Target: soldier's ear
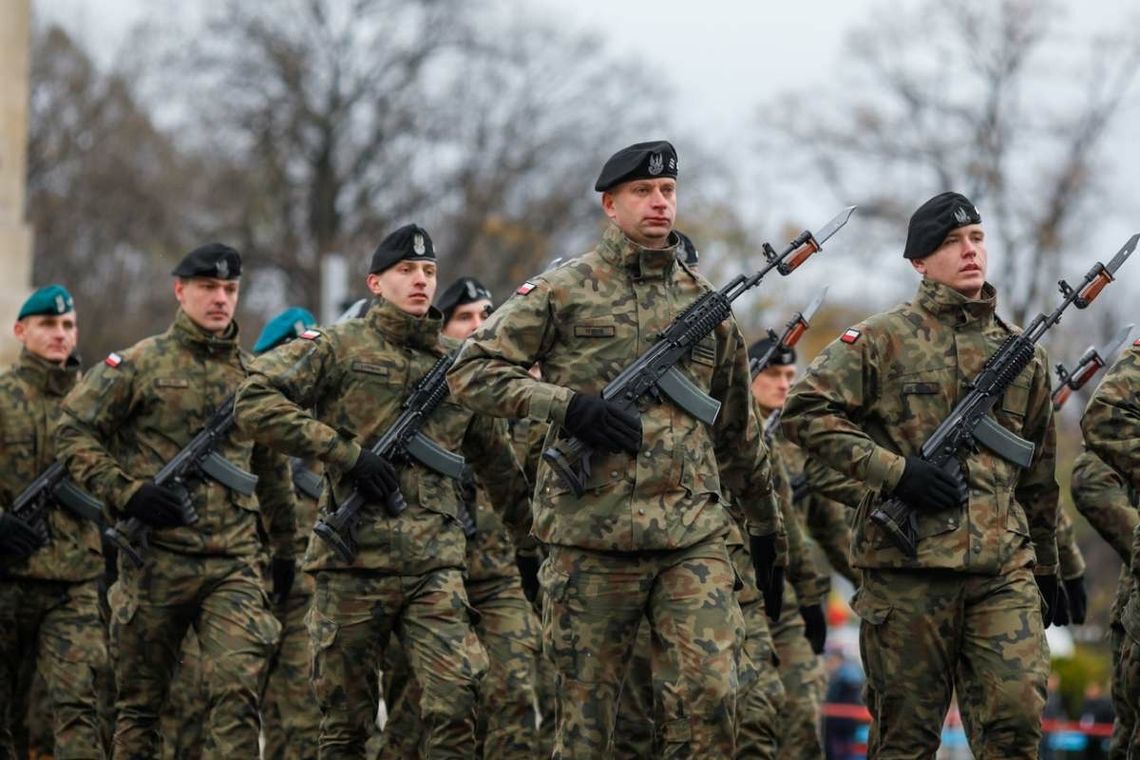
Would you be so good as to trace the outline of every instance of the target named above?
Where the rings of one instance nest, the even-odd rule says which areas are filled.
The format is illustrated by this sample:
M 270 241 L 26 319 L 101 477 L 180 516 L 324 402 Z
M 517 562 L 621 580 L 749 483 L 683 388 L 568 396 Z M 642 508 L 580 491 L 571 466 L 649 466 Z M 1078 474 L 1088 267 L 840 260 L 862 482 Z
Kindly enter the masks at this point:
M 924 259 L 910 259 L 909 261 L 913 268 L 921 275 L 925 276 L 926 272 L 926 268 L 925 264 Z
M 19 320 L 14 323 L 13 330 L 13 335 L 19 342 L 23 343 L 26 336 L 26 326 L 23 320 Z
M 601 205 L 605 214 L 610 218 L 615 220 L 616 214 L 614 206 L 614 195 L 610 191 L 602 192 L 601 199 Z
M 374 295 L 383 297 L 380 276 L 378 273 L 369 273 L 366 278 L 366 285 L 369 291 Z

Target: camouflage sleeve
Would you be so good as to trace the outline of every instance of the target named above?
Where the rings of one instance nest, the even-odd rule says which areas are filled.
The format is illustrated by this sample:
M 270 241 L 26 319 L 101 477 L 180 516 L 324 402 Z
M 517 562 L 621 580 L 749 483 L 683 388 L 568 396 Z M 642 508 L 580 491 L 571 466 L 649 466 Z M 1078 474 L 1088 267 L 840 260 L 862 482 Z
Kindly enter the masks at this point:
M 874 490 L 888 492 L 897 485 L 905 465 L 903 457 L 876 443 L 859 425 L 862 410 L 871 407 L 878 398 L 879 376 L 873 338 L 864 331 L 863 339 L 850 344 L 837 340 L 828 345 L 814 360 L 803 377 L 794 385 L 784 407 L 781 428 L 788 438 L 827 465 Z
M 292 559 L 295 554 L 296 517 L 297 511 L 296 494 L 292 481 L 292 472 L 289 459 L 283 455 L 273 451 L 262 445 L 254 444 L 250 462 L 251 471 L 258 476 L 256 495 L 270 544 L 269 549 L 274 557 Z
M 1086 571 L 1086 564 L 1083 556 L 1076 541 L 1075 525 L 1062 505 L 1058 512 L 1056 535 L 1058 549 L 1059 571 L 1062 578 L 1066 580 L 1082 577 Z
M 104 502 L 109 521 L 113 522 L 122 517 L 122 509 L 145 481 L 132 478 L 103 444 L 130 418 L 134 403 L 134 367 L 128 360 L 114 366 L 104 363 L 91 370 L 72 390 L 62 404 L 60 419 L 55 432 L 55 444 L 58 459 L 63 463 L 76 483 Z
M 1140 492 L 1140 389 L 1140 341 L 1137 341 L 1112 367 L 1092 397 L 1084 413 L 1081 424 L 1087 447 L 1129 481 L 1133 490 Z
M 531 528 L 530 489 L 526 478 L 514 454 L 506 428 L 506 421 L 477 414 L 472 419 L 463 441 L 463 453 L 490 497 L 491 503 L 510 530 L 517 546 L 527 543 Z
M 828 496 L 838 493 L 846 498 L 860 498 L 867 490 L 810 456 L 805 463 L 805 475 L 808 486 L 804 511 L 807 531 L 820 547 L 834 570 L 854 585 L 858 587 L 858 575 L 851 564 L 850 557 L 852 534 L 849 520 L 853 514 L 848 508 L 858 506 L 839 502 Z M 817 490 L 816 483 L 824 486 Z
M 240 386 L 235 406 L 235 416 L 239 430 L 257 442 L 293 456 L 309 459 L 318 459 L 343 471 L 351 468 L 359 457 L 361 448 L 348 434 L 344 434 L 314 417 L 308 410 L 314 407 L 326 387 L 332 387 L 340 370 L 333 339 L 323 333 L 312 339 L 297 339 L 253 360 L 250 376 Z
M 507 418 L 528 418 L 561 424 L 574 391 L 568 388 L 536 380 L 527 371 L 551 349 L 555 335 L 550 285 L 540 278 L 532 281 L 534 287 L 525 294 L 515 294 L 465 343 L 448 375 L 450 391 L 458 402 L 481 414 Z
M 1094 454 L 1086 451 L 1079 455 L 1075 461 L 1071 481 L 1071 492 L 1075 506 L 1099 534 L 1116 552 L 1125 563 L 1131 562 L 1131 537 L 1140 522 L 1140 516 L 1134 504 L 1127 484 L 1122 476 L 1107 465 Z
M 783 522 L 776 499 L 770 453 L 764 441 L 759 412 L 751 393 L 746 344 L 736 321 L 729 319 L 730 329 L 724 344 L 724 355 L 720 357 L 710 385 L 711 395 L 722 403 L 712 431 L 716 458 L 722 485 L 731 492 L 738 495 L 748 523 L 748 532 L 754 535 L 770 535 L 781 531 Z
M 787 552 L 788 556 L 787 577 L 795 591 L 801 607 L 821 603 L 826 596 L 830 587 L 829 578 L 817 571 L 810 545 L 807 541 L 792 501 L 792 492 L 786 468 L 778 447 L 773 446 L 768 449 L 772 463 L 773 481 L 787 539 Z
M 1059 509 L 1059 487 L 1056 480 L 1056 427 L 1053 412 L 1047 361 L 1043 350 L 1038 347 L 1035 373 L 1034 371 L 1022 434 L 1025 439 L 1035 444 L 1035 452 L 1029 467 L 1021 471 L 1014 492 L 1015 498 L 1025 511 L 1031 536 L 1035 549 L 1038 570 L 1046 573 L 1053 572 L 1058 563 L 1058 555 L 1056 529 Z
M 804 472 L 809 492 L 821 496 L 826 500 L 851 509 L 857 509 L 868 491 L 866 487 L 823 463 L 817 457 L 808 457 Z

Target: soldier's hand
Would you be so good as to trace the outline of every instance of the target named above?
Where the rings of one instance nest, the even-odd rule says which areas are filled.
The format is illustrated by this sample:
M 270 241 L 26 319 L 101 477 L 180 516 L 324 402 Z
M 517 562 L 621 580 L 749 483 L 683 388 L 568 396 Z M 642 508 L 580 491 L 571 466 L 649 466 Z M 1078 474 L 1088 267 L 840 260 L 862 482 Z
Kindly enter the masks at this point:
M 1044 627 L 1048 627 L 1054 621 L 1054 612 L 1058 606 L 1059 591 L 1057 575 L 1035 575 L 1034 577 L 1042 596 L 1042 607 L 1041 611 Z
M 271 561 L 272 592 L 270 601 L 275 605 L 280 606 L 285 602 L 295 582 L 296 564 L 294 559 L 273 557 Z
M 527 600 L 534 604 L 540 589 L 538 574 L 540 565 L 540 559 L 535 555 L 527 553 L 518 553 L 516 557 L 516 564 L 520 573 L 522 587 Z
M 814 654 L 818 655 L 823 653 L 825 646 L 827 631 L 826 619 L 821 604 L 815 604 L 800 607 L 800 614 L 805 626 L 804 636 L 808 640 Z
M 346 473 L 346 477 L 352 480 L 367 500 L 384 504 L 392 494 L 398 492 L 399 488 L 398 476 L 396 470 L 387 460 L 367 449 L 363 449 L 357 461 L 350 470 Z
M 1058 626 L 1067 626 L 1071 622 L 1070 617 L 1070 612 L 1069 601 L 1064 584 L 1058 584 L 1056 592 L 1056 602 L 1051 617 L 1052 624 Z
M 564 424 L 565 429 L 592 448 L 611 453 L 622 451 L 635 454 L 640 450 L 642 431 L 641 418 L 623 410 L 616 404 L 595 395 L 576 393 L 569 403 Z
M 0 556 L 22 558 L 30 556 L 42 545 L 42 540 L 35 530 L 13 515 L 6 513 L 0 513 Z
M 907 456 L 903 473 L 893 493 L 914 509 L 948 509 L 961 503 L 961 494 L 958 482 L 952 475 L 916 456 Z
M 124 511 L 144 523 L 156 528 L 167 528 L 185 525 L 183 501 L 179 494 L 150 482 L 146 482 L 132 496 L 125 506 Z
M 1084 623 L 1086 618 L 1088 599 L 1083 575 L 1062 582 L 1062 587 L 1067 595 L 1069 616 L 1071 623 L 1075 625 L 1080 625 Z
M 782 608 L 784 589 L 784 568 L 777 565 L 777 537 L 775 533 L 761 536 L 749 535 L 751 560 L 757 577 L 757 584 L 765 603 L 766 616 L 773 621 L 778 620 Z

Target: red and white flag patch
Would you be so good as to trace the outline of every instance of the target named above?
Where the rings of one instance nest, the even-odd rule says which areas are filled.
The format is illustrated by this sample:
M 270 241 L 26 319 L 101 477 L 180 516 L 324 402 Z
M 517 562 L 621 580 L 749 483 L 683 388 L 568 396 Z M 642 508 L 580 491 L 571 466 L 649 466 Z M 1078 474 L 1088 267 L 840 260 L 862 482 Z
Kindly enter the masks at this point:
M 1134 342 L 1133 346 L 1140 346 L 1140 338 L 1137 338 Z
M 313 329 L 308 329 L 301 333 L 299 337 L 305 339 L 310 340 L 314 340 L 321 335 L 320 331 Z
M 105 364 L 113 368 L 116 368 L 122 363 L 123 359 L 119 354 L 112 352 L 107 356 L 105 360 Z
M 853 344 L 861 337 L 861 331 L 854 328 L 850 328 L 842 334 L 840 340 L 843 342 L 849 344 Z
M 517 288 L 516 293 L 524 296 L 528 294 L 536 288 L 536 284 L 529 281 L 526 281 L 521 285 Z

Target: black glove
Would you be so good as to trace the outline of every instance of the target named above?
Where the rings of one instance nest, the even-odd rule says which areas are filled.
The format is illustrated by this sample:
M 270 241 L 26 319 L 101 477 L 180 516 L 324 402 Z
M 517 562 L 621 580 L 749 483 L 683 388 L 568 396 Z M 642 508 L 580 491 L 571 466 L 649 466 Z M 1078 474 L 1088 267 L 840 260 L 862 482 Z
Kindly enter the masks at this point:
M 273 557 L 270 566 L 272 581 L 271 603 L 280 606 L 285 602 L 295 582 L 296 564 L 294 559 Z
M 912 508 L 919 509 L 925 508 L 937 510 L 946 509 L 959 505 L 962 499 L 959 483 L 953 476 L 916 456 L 907 456 L 903 474 L 894 490 L 894 494 Z
M 800 607 L 800 614 L 805 626 L 804 636 L 810 643 L 813 653 L 817 655 L 824 653 L 827 631 L 826 619 L 821 604 L 814 604 Z
M 1056 602 L 1051 617 L 1052 624 L 1056 626 L 1067 626 L 1070 622 L 1070 616 L 1069 601 L 1064 584 L 1059 584 L 1056 593 Z
M 576 393 L 568 405 L 564 426 L 566 430 L 592 448 L 611 453 L 622 451 L 635 454 L 640 450 L 642 430 L 640 418 L 620 409 L 617 405 L 598 396 Z
M 346 473 L 346 477 L 354 481 L 356 486 L 367 500 L 386 505 L 390 497 L 399 492 L 398 476 L 395 469 L 387 460 L 367 449 L 362 449 L 361 454 L 351 469 Z
M 125 506 L 126 513 L 155 528 L 168 528 L 186 525 L 184 516 L 187 506 L 183 500 L 183 496 L 173 491 L 150 482 L 146 482 L 132 496 Z
M 8 557 L 23 558 L 27 557 L 34 553 L 43 543 L 42 537 L 31 527 L 13 515 L 6 513 L 0 513 L 0 556 Z
M 1054 615 L 1059 606 L 1059 585 L 1056 575 L 1035 575 L 1034 577 L 1042 596 L 1042 618 L 1044 627 L 1048 627 L 1054 620 Z
M 1062 587 L 1067 595 L 1069 616 L 1071 623 L 1079 626 L 1085 622 L 1088 602 L 1087 593 L 1083 576 L 1062 581 Z
M 537 598 L 540 588 L 538 576 L 540 561 L 537 556 L 530 554 L 516 554 L 516 564 L 520 572 L 522 588 L 527 599 L 533 604 Z
M 777 554 L 775 534 L 760 536 L 750 535 L 750 554 L 757 578 L 757 584 L 765 603 L 766 616 L 773 621 L 778 620 L 782 608 L 784 589 L 784 568 L 776 565 Z

